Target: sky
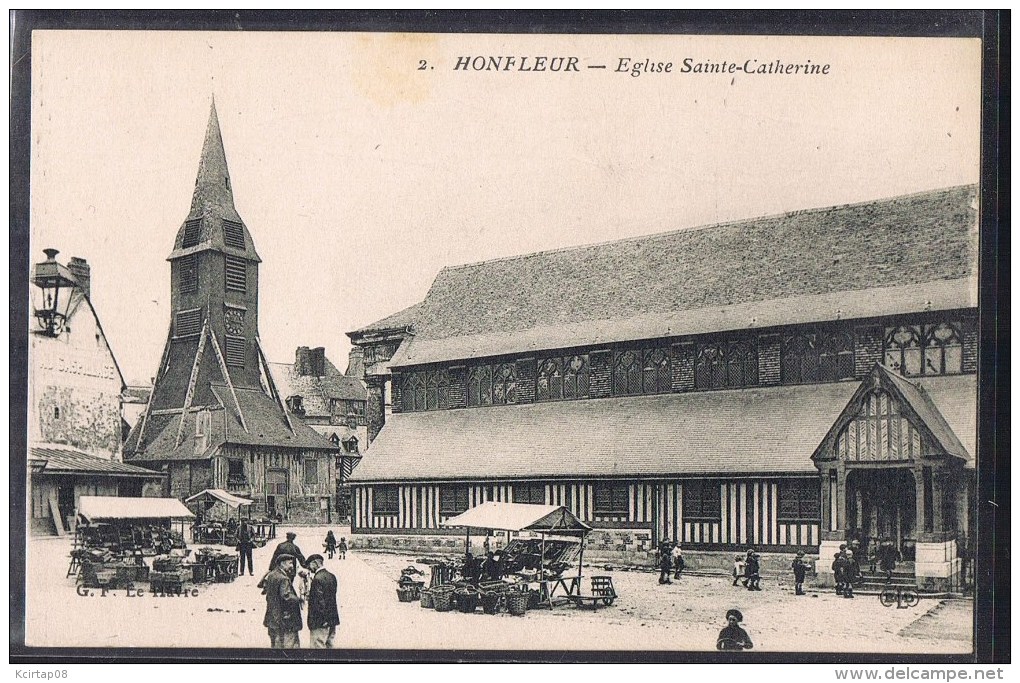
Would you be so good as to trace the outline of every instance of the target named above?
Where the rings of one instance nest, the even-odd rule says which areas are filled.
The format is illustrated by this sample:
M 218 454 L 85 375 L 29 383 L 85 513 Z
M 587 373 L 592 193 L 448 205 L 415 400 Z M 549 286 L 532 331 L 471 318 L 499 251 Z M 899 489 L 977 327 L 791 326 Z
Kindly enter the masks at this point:
M 235 202 L 260 254 L 260 336 L 271 362 L 292 362 L 296 346 L 322 346 L 341 371 L 347 366 L 348 332 L 419 302 L 442 267 L 784 212 L 882 198 L 979 181 L 980 43 L 977 39 L 662 36 L 621 36 L 35 31 L 32 51 L 31 261 L 41 261 L 46 247 L 88 260 L 92 268 L 92 300 L 128 384 L 143 383 L 155 374 L 170 322 L 170 250 L 190 205 L 211 99 L 215 95 Z M 685 58 L 692 63 L 829 64 L 825 76 L 682 72 Z M 520 71 L 542 57 L 577 57 L 578 72 Z M 515 56 L 511 70 L 456 69 L 459 59 Z M 658 73 L 617 71 L 621 59 L 663 65 Z

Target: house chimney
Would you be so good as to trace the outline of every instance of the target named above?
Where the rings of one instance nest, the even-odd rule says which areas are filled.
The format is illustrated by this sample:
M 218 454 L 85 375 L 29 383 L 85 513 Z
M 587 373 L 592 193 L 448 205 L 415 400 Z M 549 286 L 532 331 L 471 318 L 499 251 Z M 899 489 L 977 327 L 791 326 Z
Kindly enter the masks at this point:
M 325 347 L 318 347 L 309 350 L 309 374 L 319 377 L 325 376 Z
M 365 370 L 364 365 L 364 350 L 360 347 L 353 345 L 349 352 L 349 363 L 345 373 L 346 376 L 358 379 L 364 379 Z
M 78 257 L 72 257 L 67 266 L 86 298 L 90 298 L 91 269 L 88 263 L 85 259 Z
M 308 364 L 309 348 L 306 346 L 302 346 L 297 348 L 295 356 L 295 371 L 298 376 L 304 376 L 309 374 L 308 369 Z

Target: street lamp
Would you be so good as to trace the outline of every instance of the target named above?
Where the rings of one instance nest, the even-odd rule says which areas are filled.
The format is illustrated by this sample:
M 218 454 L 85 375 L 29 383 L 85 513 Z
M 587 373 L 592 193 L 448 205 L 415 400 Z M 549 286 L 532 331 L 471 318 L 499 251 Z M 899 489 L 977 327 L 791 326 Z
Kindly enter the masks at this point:
M 68 269 L 57 262 L 55 258 L 59 251 L 55 249 L 44 249 L 47 260 L 35 265 L 32 280 L 36 288 L 34 292 L 34 313 L 43 334 L 54 337 L 59 336 L 64 328 L 72 293 L 77 284 L 72 274 Z

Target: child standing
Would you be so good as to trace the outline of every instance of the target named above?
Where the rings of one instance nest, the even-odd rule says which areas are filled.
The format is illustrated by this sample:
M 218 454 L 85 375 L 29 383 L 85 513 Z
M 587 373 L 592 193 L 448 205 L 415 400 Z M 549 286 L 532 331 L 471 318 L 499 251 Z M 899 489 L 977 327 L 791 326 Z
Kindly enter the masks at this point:
M 744 575 L 745 567 L 742 555 L 737 555 L 734 560 L 733 567 L 733 586 L 738 586 L 738 583 Z
M 747 577 L 747 589 L 750 591 L 761 591 L 760 584 L 760 556 L 756 551 L 748 557 L 746 569 Z
M 340 560 L 345 559 L 345 557 L 348 547 L 345 537 L 341 537 L 337 550 Z
M 807 565 L 804 560 L 805 553 L 799 550 L 792 564 L 792 568 L 795 580 L 795 595 L 804 595 L 803 585 L 806 575 Z

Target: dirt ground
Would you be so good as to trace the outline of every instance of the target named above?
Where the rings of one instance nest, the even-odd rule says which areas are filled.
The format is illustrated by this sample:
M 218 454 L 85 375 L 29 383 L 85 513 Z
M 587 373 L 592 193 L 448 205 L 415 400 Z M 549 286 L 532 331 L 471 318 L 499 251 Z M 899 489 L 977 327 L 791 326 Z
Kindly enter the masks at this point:
M 567 605 L 551 610 L 531 610 L 524 616 L 446 613 L 421 608 L 418 603 L 398 603 L 395 583 L 402 568 L 414 563 L 415 557 L 353 551 L 343 560 L 327 560 L 327 568 L 339 577 L 341 622 L 336 647 L 345 649 L 618 650 L 712 651 L 727 609 L 739 608 L 756 650 L 805 652 L 964 653 L 972 651 L 972 600 L 923 600 L 911 609 L 884 608 L 875 595 L 846 600 L 830 592 L 810 591 L 806 597 L 793 596 L 793 586 L 773 578 L 763 579 L 761 593 L 733 587 L 727 576 L 686 576 L 671 585 L 658 586 L 656 573 L 633 571 L 606 571 L 597 566 L 585 568 L 585 574 L 610 574 L 620 598 L 613 605 L 592 611 Z M 32 539 L 28 544 L 26 641 L 29 646 L 140 647 L 269 647 L 262 621 L 266 602 L 256 586 L 276 544 L 255 551 L 256 575 L 240 577 L 235 583 L 197 586 L 197 597 L 129 596 L 124 591 L 78 596 L 73 578 L 65 578 L 70 544 L 67 539 Z M 297 542 L 306 554 L 320 551 L 325 529 L 299 527 Z M 307 645 L 307 630 L 300 635 Z M 427 575 L 428 566 L 418 565 Z

